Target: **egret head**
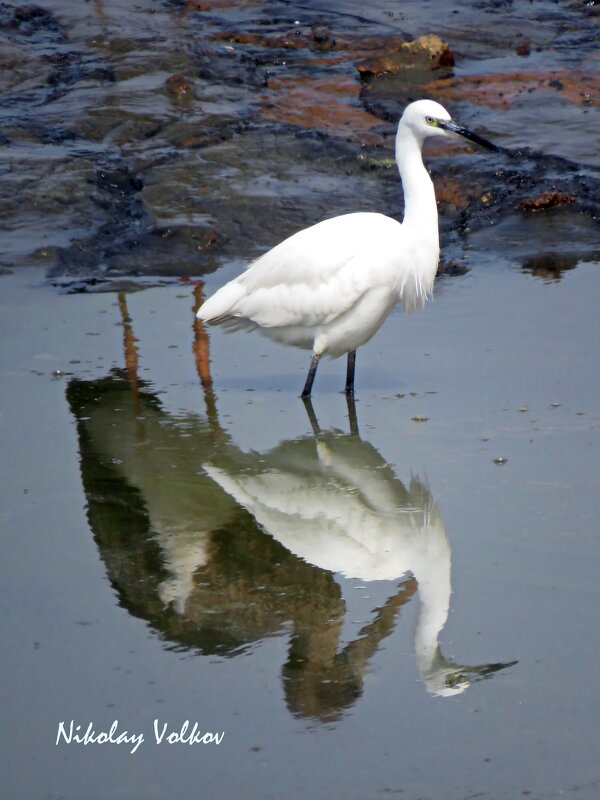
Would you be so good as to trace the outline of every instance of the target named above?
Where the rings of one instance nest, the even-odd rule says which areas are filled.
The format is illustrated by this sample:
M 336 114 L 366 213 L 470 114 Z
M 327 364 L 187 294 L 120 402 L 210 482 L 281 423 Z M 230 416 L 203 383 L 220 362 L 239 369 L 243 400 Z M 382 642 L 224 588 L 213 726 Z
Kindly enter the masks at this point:
M 498 150 L 497 146 L 469 130 L 456 124 L 443 106 L 433 100 L 419 100 L 408 105 L 401 118 L 399 132 L 402 126 L 409 128 L 421 143 L 428 137 L 439 136 L 454 138 L 463 138 L 494 151 Z

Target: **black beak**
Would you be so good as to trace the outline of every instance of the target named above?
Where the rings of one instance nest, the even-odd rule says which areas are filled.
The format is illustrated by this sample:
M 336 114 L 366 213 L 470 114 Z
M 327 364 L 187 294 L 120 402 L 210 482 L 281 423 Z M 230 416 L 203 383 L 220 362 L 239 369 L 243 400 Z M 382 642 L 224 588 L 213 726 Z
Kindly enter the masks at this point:
M 465 128 L 458 125 L 452 121 L 437 120 L 437 126 L 442 129 L 447 131 L 455 135 L 466 139 L 474 143 L 484 147 L 492 151 L 499 151 L 499 148 L 495 145 L 477 134 Z

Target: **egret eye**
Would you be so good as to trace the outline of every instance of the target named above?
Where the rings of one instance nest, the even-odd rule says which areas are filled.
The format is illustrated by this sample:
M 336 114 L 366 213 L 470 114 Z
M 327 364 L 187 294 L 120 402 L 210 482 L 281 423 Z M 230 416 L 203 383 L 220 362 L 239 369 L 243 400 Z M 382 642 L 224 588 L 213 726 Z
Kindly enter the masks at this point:
M 435 120 L 433 117 L 429 116 L 428 115 L 425 119 L 426 123 L 430 125 L 435 125 Z

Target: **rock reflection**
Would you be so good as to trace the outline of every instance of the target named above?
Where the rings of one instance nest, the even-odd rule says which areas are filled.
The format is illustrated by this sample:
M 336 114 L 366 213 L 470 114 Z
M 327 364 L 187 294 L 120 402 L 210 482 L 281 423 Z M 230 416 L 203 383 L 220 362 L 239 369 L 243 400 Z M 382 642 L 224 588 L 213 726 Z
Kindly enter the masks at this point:
M 414 474 L 405 487 L 379 453 L 357 433 L 321 432 L 313 416 L 314 433 L 283 442 L 266 454 L 241 452 L 220 428 L 214 416 L 211 423 L 200 416 L 170 416 L 142 380 L 132 381 L 128 370 L 117 370 L 98 381 L 70 381 L 67 398 L 78 421 L 82 472 L 91 526 L 121 604 L 134 614 L 148 620 L 172 646 L 197 649 L 200 653 L 232 656 L 268 636 L 291 633 L 289 652 L 283 671 L 286 701 L 292 713 L 322 721 L 333 721 L 362 694 L 364 674 L 371 658 L 394 628 L 400 609 L 418 591 L 420 604 L 414 642 L 418 669 L 429 693 L 446 696 L 463 691 L 473 679 L 487 676 L 508 664 L 491 664 L 475 667 L 454 664 L 442 655 L 437 641 L 449 609 L 451 556 L 444 526 L 426 483 Z M 366 581 L 391 581 L 389 597 L 351 642 L 340 644 L 346 610 L 337 574 Z
M 581 256 L 551 253 L 543 253 L 529 258 L 524 261 L 522 265 L 523 271 L 547 281 L 559 281 L 565 271 L 575 269 L 582 259 Z

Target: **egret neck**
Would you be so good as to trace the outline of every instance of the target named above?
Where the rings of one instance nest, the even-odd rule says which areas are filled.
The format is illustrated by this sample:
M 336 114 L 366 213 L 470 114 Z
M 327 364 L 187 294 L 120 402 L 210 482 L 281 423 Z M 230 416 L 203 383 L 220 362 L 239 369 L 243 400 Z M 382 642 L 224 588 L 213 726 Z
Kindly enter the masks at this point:
M 423 163 L 422 154 L 423 139 L 419 137 L 406 125 L 401 122 L 398 128 L 395 153 L 404 193 L 404 209 L 403 228 L 414 233 L 420 240 L 424 240 L 430 245 L 434 245 L 439 252 L 438 216 L 434 186 L 428 172 Z

